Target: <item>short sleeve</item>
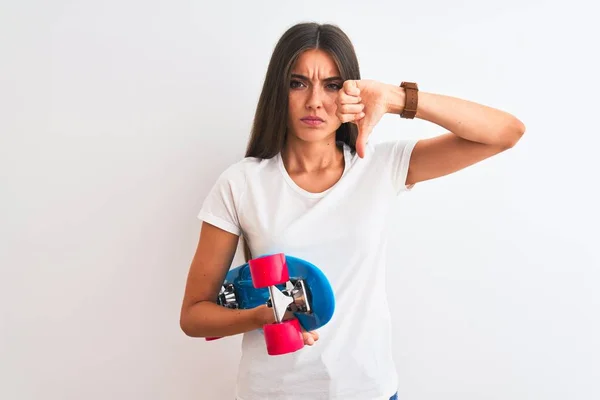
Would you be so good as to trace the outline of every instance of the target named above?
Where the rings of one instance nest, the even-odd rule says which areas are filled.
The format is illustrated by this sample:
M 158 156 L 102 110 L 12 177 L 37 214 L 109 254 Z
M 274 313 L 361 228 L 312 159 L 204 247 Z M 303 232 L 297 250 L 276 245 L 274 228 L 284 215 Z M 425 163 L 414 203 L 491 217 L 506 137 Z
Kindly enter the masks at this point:
M 197 217 L 201 220 L 229 232 L 239 236 L 241 232 L 239 215 L 241 202 L 245 189 L 246 183 L 245 175 L 241 169 L 241 164 L 239 163 L 231 166 L 222 173 L 204 200 L 200 211 Z
M 406 191 L 410 190 L 414 185 L 407 186 L 406 183 L 412 152 L 418 140 L 399 140 L 387 142 L 379 143 L 375 145 L 376 158 L 384 164 L 384 169 L 391 180 L 394 192 L 399 195 Z

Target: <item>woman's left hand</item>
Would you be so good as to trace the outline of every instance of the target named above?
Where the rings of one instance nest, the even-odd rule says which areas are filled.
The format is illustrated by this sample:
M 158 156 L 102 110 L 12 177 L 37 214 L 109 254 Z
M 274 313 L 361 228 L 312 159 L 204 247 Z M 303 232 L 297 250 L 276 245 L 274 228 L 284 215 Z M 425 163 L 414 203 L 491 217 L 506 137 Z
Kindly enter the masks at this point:
M 389 85 L 373 80 L 347 80 L 339 91 L 336 100 L 337 109 L 336 114 L 342 123 L 351 122 L 356 124 L 359 130 L 356 146 L 357 153 L 361 158 L 364 157 L 367 140 L 374 127 L 388 111 Z

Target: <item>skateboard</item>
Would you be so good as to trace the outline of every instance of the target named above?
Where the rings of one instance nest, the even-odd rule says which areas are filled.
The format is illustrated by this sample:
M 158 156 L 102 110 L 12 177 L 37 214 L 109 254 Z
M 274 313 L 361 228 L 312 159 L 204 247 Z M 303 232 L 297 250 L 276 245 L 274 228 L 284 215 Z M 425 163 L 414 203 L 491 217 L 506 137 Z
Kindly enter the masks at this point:
M 327 278 L 320 269 L 308 261 L 281 253 L 264 255 L 250 260 L 245 264 L 231 269 L 227 274 L 216 301 L 219 305 L 234 309 L 251 309 L 265 304 L 273 310 L 276 323 L 264 325 L 263 329 L 268 355 L 279 355 L 295 352 L 304 346 L 301 328 L 307 331 L 316 330 L 329 322 L 335 310 L 335 302 L 333 290 Z M 296 319 L 282 320 L 286 311 L 291 311 Z M 206 340 L 214 340 L 220 337 L 207 337 Z

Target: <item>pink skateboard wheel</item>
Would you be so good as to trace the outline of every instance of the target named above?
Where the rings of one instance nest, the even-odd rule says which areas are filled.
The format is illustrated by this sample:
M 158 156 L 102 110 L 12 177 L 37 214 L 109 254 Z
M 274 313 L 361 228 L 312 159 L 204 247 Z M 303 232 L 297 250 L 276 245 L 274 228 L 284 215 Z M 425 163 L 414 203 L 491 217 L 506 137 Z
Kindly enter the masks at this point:
M 268 355 L 280 355 L 294 352 L 304 347 L 304 342 L 299 321 L 296 319 L 292 319 L 277 323 L 265 325 L 263 327 Z
M 289 279 L 289 275 L 285 256 L 283 253 L 269 255 L 254 259 L 248 261 L 250 269 L 253 285 L 256 288 L 262 288 L 286 283 Z

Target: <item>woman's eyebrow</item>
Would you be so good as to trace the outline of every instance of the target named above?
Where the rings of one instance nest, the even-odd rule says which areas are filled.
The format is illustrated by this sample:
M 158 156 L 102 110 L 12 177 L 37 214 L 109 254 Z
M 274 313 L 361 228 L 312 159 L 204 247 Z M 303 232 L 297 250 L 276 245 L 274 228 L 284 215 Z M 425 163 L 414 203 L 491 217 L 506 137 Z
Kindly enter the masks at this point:
M 299 74 L 292 74 L 291 77 L 307 81 L 310 81 L 309 78 Z M 342 78 L 338 76 L 332 76 L 334 77 L 330 77 L 323 80 L 325 82 L 335 81 L 342 80 Z

